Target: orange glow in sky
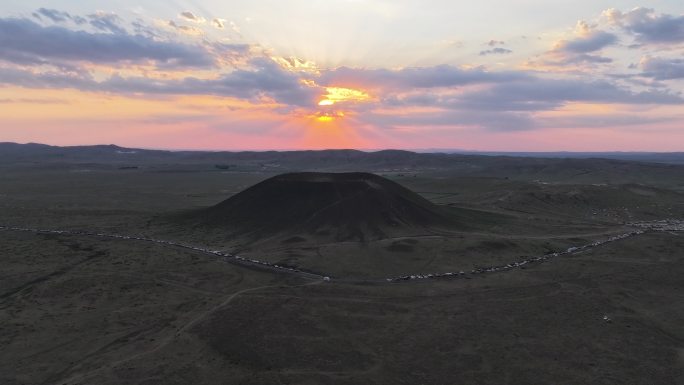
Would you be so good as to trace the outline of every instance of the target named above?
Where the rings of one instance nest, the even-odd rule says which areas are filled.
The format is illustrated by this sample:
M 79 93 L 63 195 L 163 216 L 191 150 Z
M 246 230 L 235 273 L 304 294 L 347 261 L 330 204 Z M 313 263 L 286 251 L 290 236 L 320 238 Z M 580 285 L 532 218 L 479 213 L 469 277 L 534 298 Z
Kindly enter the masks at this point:
M 325 99 L 321 100 L 318 104 L 320 106 L 330 106 L 337 103 L 350 102 L 363 102 L 368 101 L 372 98 L 365 92 L 360 90 L 348 88 L 338 87 L 327 87 L 326 90 L 327 94 L 325 95 Z
M 133 1 L 109 2 L 101 12 L 90 2 L 51 1 L 51 10 L 38 0 L 0 2 L 0 141 L 33 142 L 62 145 L 113 143 L 133 147 L 181 149 L 263 149 L 350 148 L 457 149 L 504 151 L 684 151 L 684 68 L 682 39 L 661 28 L 683 22 L 681 0 L 659 0 L 657 8 L 631 8 L 602 9 L 589 0 L 577 0 L 567 7 L 550 7 L 544 18 L 520 19 L 521 8 L 537 16 L 538 2 L 499 2 L 497 22 L 493 27 L 480 22 L 492 18 L 492 4 L 475 3 L 425 7 L 417 2 L 344 0 L 320 2 L 273 2 L 271 15 L 259 2 L 193 0 L 177 3 L 145 1 L 145 12 Z
M 315 148 L 319 149 L 330 148 L 364 148 L 371 145 L 368 139 L 361 134 L 357 128 L 358 123 L 353 115 L 346 115 L 342 112 L 334 112 L 322 112 L 299 119 L 292 123 L 304 127 L 303 135 L 300 139 L 301 143 L 307 148 Z
M 313 115 L 312 117 L 319 122 L 325 123 L 334 121 L 345 117 L 345 116 L 344 112 L 339 111 L 333 112 L 334 111 L 329 111 L 327 112 L 320 112 Z

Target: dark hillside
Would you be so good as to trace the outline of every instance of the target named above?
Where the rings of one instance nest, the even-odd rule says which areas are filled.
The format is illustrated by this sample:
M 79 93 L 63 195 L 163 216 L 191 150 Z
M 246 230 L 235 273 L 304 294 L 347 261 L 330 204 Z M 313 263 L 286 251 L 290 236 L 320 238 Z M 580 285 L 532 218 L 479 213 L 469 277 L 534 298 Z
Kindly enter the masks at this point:
M 370 173 L 289 173 L 268 179 L 237 194 L 213 207 L 203 210 L 193 217 L 205 225 L 224 227 L 235 233 L 246 234 L 260 238 L 277 234 L 305 234 L 339 240 L 366 240 L 381 239 L 395 234 L 454 225 L 454 221 L 440 208 L 415 193 L 392 181 Z

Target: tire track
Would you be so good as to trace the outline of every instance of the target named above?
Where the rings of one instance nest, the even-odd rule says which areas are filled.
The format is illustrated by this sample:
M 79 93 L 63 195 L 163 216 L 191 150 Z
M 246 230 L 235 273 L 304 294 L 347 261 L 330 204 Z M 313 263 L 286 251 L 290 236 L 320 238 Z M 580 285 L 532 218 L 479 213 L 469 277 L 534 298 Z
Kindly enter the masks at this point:
M 94 370 L 88 372 L 75 374 L 70 377 L 59 380 L 58 383 L 76 383 L 80 381 L 85 381 L 89 378 L 101 372 L 115 368 L 115 367 L 151 354 L 159 351 L 176 340 L 184 333 L 203 320 L 218 310 L 227 306 L 236 298 L 245 293 L 276 287 L 285 288 L 293 288 L 314 285 L 324 282 L 321 280 L 304 284 L 287 286 L 277 285 L 267 285 L 244 289 L 233 293 L 227 296 L 218 304 L 208 309 L 176 329 L 176 331 L 162 340 L 153 347 L 149 349 L 116 361 L 111 362 Z M 72 368 L 68 368 L 52 378 L 57 378 L 62 377 Z M 121 338 L 115 341 L 96 351 L 101 351 L 105 348 L 109 347 Z M 80 361 L 83 362 L 94 354 L 90 354 Z M 139 334 L 139 332 L 134 332 L 130 334 Z
M 49 280 L 53 278 L 61 276 L 90 261 L 96 258 L 101 257 L 107 254 L 105 251 L 99 251 L 74 263 L 45 275 L 35 278 L 19 286 L 9 290 L 7 292 L 0 294 L 0 302 L 1 302 L 27 289 Z

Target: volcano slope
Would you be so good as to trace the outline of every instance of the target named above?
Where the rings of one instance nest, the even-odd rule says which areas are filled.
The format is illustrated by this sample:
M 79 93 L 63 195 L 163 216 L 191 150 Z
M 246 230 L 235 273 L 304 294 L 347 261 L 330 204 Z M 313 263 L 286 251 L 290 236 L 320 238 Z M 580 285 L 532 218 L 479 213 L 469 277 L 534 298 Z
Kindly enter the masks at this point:
M 397 183 L 374 174 L 366 173 L 304 173 L 280 174 L 255 185 L 212 207 L 197 213 L 194 217 L 202 224 L 226 229 L 229 234 L 244 236 L 254 241 L 270 237 L 284 237 L 286 243 L 294 243 L 309 238 L 328 242 L 358 241 L 362 242 L 402 236 L 428 233 L 445 229 L 459 227 L 458 222 L 445 210 Z
M 377 279 L 419 271 L 433 272 L 459 270 L 486 264 L 506 263 L 521 255 L 534 255 L 568 247 L 561 242 L 520 237 L 510 240 L 491 235 L 497 232 L 511 235 L 515 227 L 529 229 L 532 225 L 515 223 L 520 219 L 504 214 L 435 204 L 396 182 L 371 173 L 323 173 L 303 172 L 278 175 L 256 184 L 213 206 L 184 214 L 181 227 L 194 234 L 200 234 L 204 241 L 232 253 L 285 266 L 291 266 L 341 278 Z

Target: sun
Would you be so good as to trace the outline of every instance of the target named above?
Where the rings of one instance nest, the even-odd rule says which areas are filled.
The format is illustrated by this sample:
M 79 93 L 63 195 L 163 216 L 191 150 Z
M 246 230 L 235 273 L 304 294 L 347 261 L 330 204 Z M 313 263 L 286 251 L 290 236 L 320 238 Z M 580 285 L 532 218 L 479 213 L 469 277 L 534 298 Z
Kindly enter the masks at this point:
M 326 94 L 323 99 L 318 102 L 319 111 L 311 115 L 317 122 L 328 123 L 338 120 L 345 117 L 345 111 L 341 106 L 345 104 L 365 102 L 371 100 L 371 96 L 367 92 L 356 89 L 340 87 L 326 87 Z M 337 106 L 340 105 L 333 110 L 333 106 Z
M 342 118 L 346 115 L 342 112 L 338 111 L 338 112 L 329 111 L 327 112 L 317 112 L 319 113 L 313 115 L 313 118 L 317 121 L 323 123 L 328 123 Z

